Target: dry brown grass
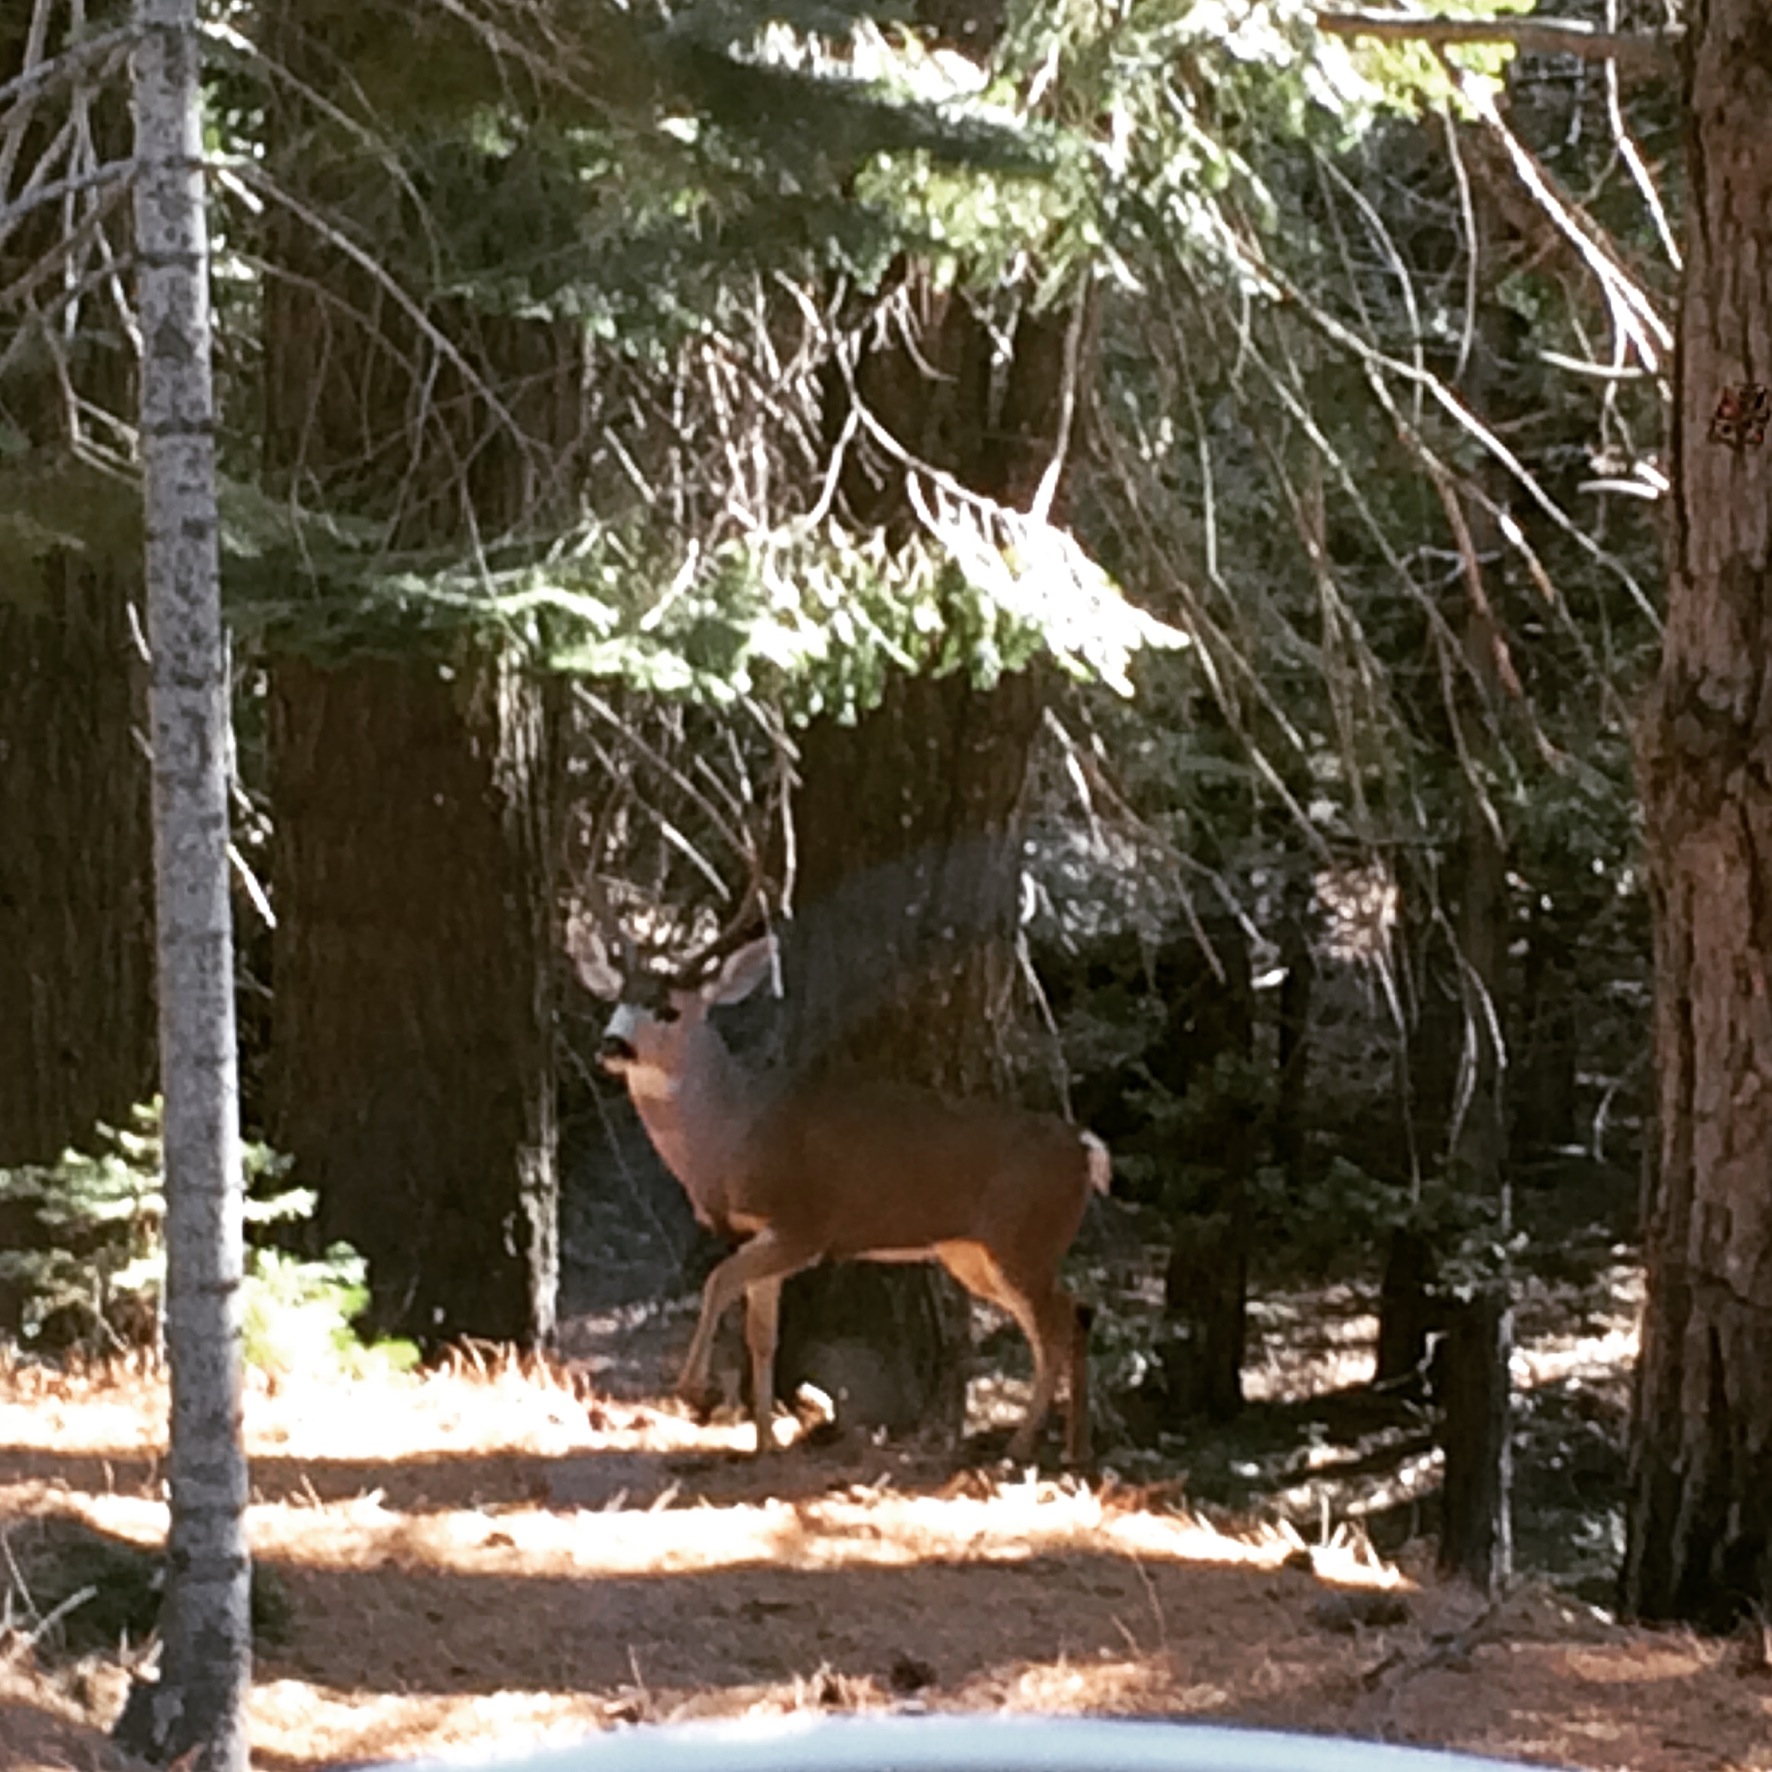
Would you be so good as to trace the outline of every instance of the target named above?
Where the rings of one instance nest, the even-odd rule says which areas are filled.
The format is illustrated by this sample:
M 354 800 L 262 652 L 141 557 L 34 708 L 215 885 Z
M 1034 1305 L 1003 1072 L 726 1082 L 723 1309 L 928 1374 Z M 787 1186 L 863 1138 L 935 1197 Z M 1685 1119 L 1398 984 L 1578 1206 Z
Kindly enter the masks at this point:
M 587 1399 L 552 1369 L 499 1360 L 418 1378 L 254 1389 L 246 1416 L 254 1470 L 253 1547 L 289 1599 L 287 1639 L 260 1652 L 252 1715 L 256 1762 L 271 1772 L 302 1772 L 334 1762 L 572 1736 L 621 1720 L 898 1705 L 1177 1715 L 1387 1735 L 1589 1767 L 1685 1772 L 1772 1767 L 1772 1701 L 1766 1681 L 1739 1674 L 1729 1646 L 1625 1629 L 1531 1587 L 1491 1611 L 1467 1593 L 1381 1563 L 1354 1534 L 1316 1548 L 1276 1525 L 1230 1533 L 1194 1518 L 1163 1490 L 951 1474 L 927 1451 L 799 1449 L 764 1469 L 734 1453 L 744 1430 L 700 1427 L 667 1408 Z M 65 1373 L 0 1368 L 0 1521 L 64 1512 L 121 1539 L 152 1545 L 165 1527 L 160 1475 L 165 1398 L 159 1376 L 143 1370 Z M 18 1655 L 0 1669 L 0 1766 L 24 1772 L 114 1772 L 122 1763 L 101 1740 L 126 1676 L 113 1657 L 43 1672 Z M 1327 1592 L 1365 1587 L 1404 1594 L 1407 1616 L 1369 1625 L 1321 1606 Z

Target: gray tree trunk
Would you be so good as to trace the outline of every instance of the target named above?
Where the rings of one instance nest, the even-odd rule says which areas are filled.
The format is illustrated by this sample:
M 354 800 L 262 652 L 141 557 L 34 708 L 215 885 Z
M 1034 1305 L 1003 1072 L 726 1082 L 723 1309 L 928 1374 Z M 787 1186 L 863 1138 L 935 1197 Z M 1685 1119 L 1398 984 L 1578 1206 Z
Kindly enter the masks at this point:
M 135 82 L 140 319 L 144 343 L 141 412 L 153 769 L 161 1057 L 167 1206 L 166 1340 L 171 1373 L 170 1517 L 160 1682 L 126 1707 L 135 1745 L 162 1762 L 188 1757 L 194 1772 L 247 1772 L 245 1701 L 250 1672 L 249 1565 L 244 1529 L 247 1471 L 241 1434 L 240 1315 L 243 1253 L 232 946 L 228 884 L 228 684 L 219 595 L 217 518 L 196 0 L 139 0 Z

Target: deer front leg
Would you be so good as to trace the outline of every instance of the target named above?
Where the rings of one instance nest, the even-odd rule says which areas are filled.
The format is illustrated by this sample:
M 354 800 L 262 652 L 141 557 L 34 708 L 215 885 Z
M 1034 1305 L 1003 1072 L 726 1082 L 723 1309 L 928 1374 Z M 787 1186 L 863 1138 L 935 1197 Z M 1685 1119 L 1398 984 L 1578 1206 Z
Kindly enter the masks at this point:
M 774 1364 L 778 1343 L 780 1298 L 783 1280 L 780 1276 L 754 1283 L 747 1292 L 746 1341 L 750 1356 L 752 1387 L 752 1410 L 756 1436 L 756 1452 L 760 1455 L 773 1450 Z
M 772 1228 L 765 1228 L 715 1268 L 705 1284 L 700 1318 L 677 1385 L 679 1395 L 696 1407 L 706 1399 L 714 1336 L 722 1316 L 740 1297 L 772 1283 L 778 1295 L 781 1280 L 815 1263 L 819 1254 L 787 1245 Z M 747 1312 L 747 1342 L 751 1345 L 753 1380 L 756 1373 L 760 1327 L 754 1325 Z M 768 1388 L 772 1397 L 772 1373 L 775 1333 L 773 1314 L 767 1320 L 771 1379 Z M 754 1400 L 759 1388 L 753 1383 Z

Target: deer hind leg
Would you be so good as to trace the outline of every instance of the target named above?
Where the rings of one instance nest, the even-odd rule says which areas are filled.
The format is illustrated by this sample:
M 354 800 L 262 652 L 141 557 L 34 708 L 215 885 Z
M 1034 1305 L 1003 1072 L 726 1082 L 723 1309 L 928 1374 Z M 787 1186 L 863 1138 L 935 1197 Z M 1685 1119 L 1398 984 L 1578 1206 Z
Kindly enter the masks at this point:
M 1067 1462 L 1082 1462 L 1088 1455 L 1086 1345 L 1077 1303 L 1071 1294 L 1054 1281 L 1028 1301 L 1024 1328 L 1035 1356 L 1035 1385 L 1024 1420 L 1009 1444 L 1009 1457 L 1019 1461 L 1032 1457 L 1062 1379 L 1067 1389 L 1065 1454 Z
M 1006 1274 L 993 1254 L 980 1243 L 950 1243 L 939 1246 L 936 1252 L 942 1263 L 970 1292 L 1007 1313 L 1018 1325 L 1030 1345 L 1034 1361 L 1034 1384 L 1029 1406 L 1008 1447 L 1008 1457 L 1019 1462 L 1032 1457 L 1072 1346 L 1075 1313 L 1069 1295 L 1053 1283 L 1042 1294 L 1037 1288 L 1020 1286 Z M 1067 1449 L 1075 1438 L 1067 1434 Z
M 771 1440 L 763 1410 L 772 1406 L 776 1311 L 781 1281 L 816 1262 L 819 1254 L 788 1245 L 769 1227 L 758 1233 L 714 1269 L 704 1287 L 701 1314 L 678 1381 L 678 1394 L 695 1406 L 707 1399 L 714 1336 L 722 1316 L 742 1296 L 748 1297 L 746 1335 L 751 1355 L 753 1378 L 753 1415 L 760 1425 L 759 1450 L 767 1450 Z M 766 1353 L 767 1383 L 756 1382 L 760 1359 Z M 758 1291 L 773 1288 L 774 1298 L 764 1296 L 760 1315 Z
M 1092 1424 L 1089 1390 L 1089 1345 L 1095 1314 L 1094 1306 L 1073 1301 L 1073 1320 L 1068 1364 L 1065 1460 L 1071 1466 L 1087 1465 L 1092 1458 Z

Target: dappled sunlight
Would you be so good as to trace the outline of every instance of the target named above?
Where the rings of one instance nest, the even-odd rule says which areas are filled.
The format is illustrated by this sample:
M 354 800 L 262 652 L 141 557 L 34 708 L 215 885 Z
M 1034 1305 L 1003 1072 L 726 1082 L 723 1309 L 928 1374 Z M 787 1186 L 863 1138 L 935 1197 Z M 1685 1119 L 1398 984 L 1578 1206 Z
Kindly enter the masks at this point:
M 1525 1392 L 1558 1383 L 1616 1380 L 1631 1369 L 1638 1354 L 1639 1338 L 1637 1326 L 1615 1325 L 1596 1335 L 1577 1337 L 1561 1343 L 1537 1344 L 1515 1352 L 1511 1365 L 1511 1374 L 1516 1388 Z
M 46 1364 L 0 1357 L 0 1447 L 38 1449 L 64 1455 L 154 1458 L 164 1451 L 168 1402 L 164 1374 L 158 1366 L 140 1359 L 60 1370 Z
M 382 1373 L 359 1379 L 283 1375 L 273 1384 L 249 1372 L 243 1405 L 248 1454 L 352 1460 L 394 1460 L 500 1450 L 551 1456 L 592 1449 L 641 1449 L 651 1452 L 749 1450 L 751 1429 L 744 1425 L 701 1426 L 679 1410 L 583 1399 L 564 1375 L 544 1362 L 510 1357 L 482 1363 L 461 1361 L 416 1374 Z M 151 1459 L 164 1452 L 168 1400 L 162 1371 L 138 1362 L 67 1373 L 27 1362 L 0 1369 L 0 1445 L 74 1455 Z
M 1568 1326 L 1568 1301 L 1551 1296 L 1542 1284 L 1530 1284 L 1518 1310 L 1521 1326 L 1512 1362 L 1512 1380 L 1518 1389 L 1528 1391 L 1557 1385 L 1596 1386 L 1624 1384 L 1637 1359 L 1644 1294 L 1643 1272 L 1635 1262 L 1619 1261 L 1599 1274 L 1594 1289 L 1603 1303 L 1588 1302 L 1573 1333 Z
M 422 1693 L 368 1693 L 292 1679 L 270 1679 L 254 1685 L 250 1711 L 254 1764 L 263 1772 L 385 1757 L 402 1757 L 513 1742 L 537 1745 L 575 1740 L 608 1723 L 607 1707 L 583 1696 L 507 1691 L 468 1697 Z
M 1252 1297 L 1249 1304 L 1249 1344 L 1243 1376 L 1243 1391 L 1248 1402 L 1275 1402 L 1303 1395 L 1321 1395 L 1360 1386 L 1370 1378 L 1378 1321 L 1363 1294 L 1343 1282 L 1279 1297 Z
M 1648 1644 L 1636 1643 L 1572 1647 L 1562 1652 L 1562 1665 L 1571 1676 L 1590 1684 L 1644 1684 L 1686 1679 L 1703 1670 L 1714 1657 L 1714 1651 L 1694 1637 L 1675 1635 L 1673 1642 Z
M 1283 1518 L 1277 1490 L 1259 1518 L 1190 1506 L 1185 1484 L 961 1468 L 939 1447 L 810 1441 L 763 1462 L 749 1457 L 749 1424 L 700 1425 L 675 1406 L 591 1394 L 578 1373 L 543 1361 L 467 1357 L 437 1372 L 328 1384 L 295 1375 L 251 1384 L 244 1411 L 254 1487 L 248 1525 L 256 1561 L 288 1617 L 258 1648 L 251 1731 L 260 1772 L 315 1772 L 330 1764 L 562 1741 L 625 1722 L 902 1708 L 1181 1716 L 1373 1734 L 1636 1772 L 1763 1766 L 1747 1749 L 1772 1731 L 1772 1699 L 1733 1669 L 1723 1647 L 1676 1634 L 1635 1632 L 1527 1585 L 1496 1609 L 1432 1578 L 1425 1555 L 1387 1561 L 1372 1550 L 1348 1497 Z M 116 1541 L 155 1547 L 164 1532 L 162 1377 L 138 1362 L 66 1375 L 18 1361 L 0 1369 L 0 1516 L 74 1516 Z M 96 1730 L 121 1705 L 127 1668 L 116 1656 L 87 1656 L 76 1673 L 17 1671 L 0 1722 L 45 1743 L 30 1772 L 115 1765 Z M 1369 1356 L 1370 1320 L 1350 1290 L 1325 1310 L 1288 1298 L 1260 1308 L 1253 1391 L 1271 1384 L 1276 1404 Z M 1631 1345 L 1627 1303 L 1554 1333 L 1548 1308 L 1515 1363 L 1523 1389 L 1618 1385 Z M 1332 1433 L 1301 1448 L 1299 1494 L 1350 1452 Z M 1013 1378 L 976 1386 L 974 1419 L 1019 1390 Z M 1432 1454 L 1402 1453 L 1412 1489 L 1430 1486 Z
M 965 1684 L 956 1695 L 955 1709 L 1010 1710 L 1051 1714 L 1141 1715 L 1149 1714 L 1209 1716 L 1231 1705 L 1232 1691 L 1219 1685 L 1178 1683 L 1168 1656 L 1116 1656 L 1106 1655 L 1092 1663 L 1063 1659 L 990 1671 Z

